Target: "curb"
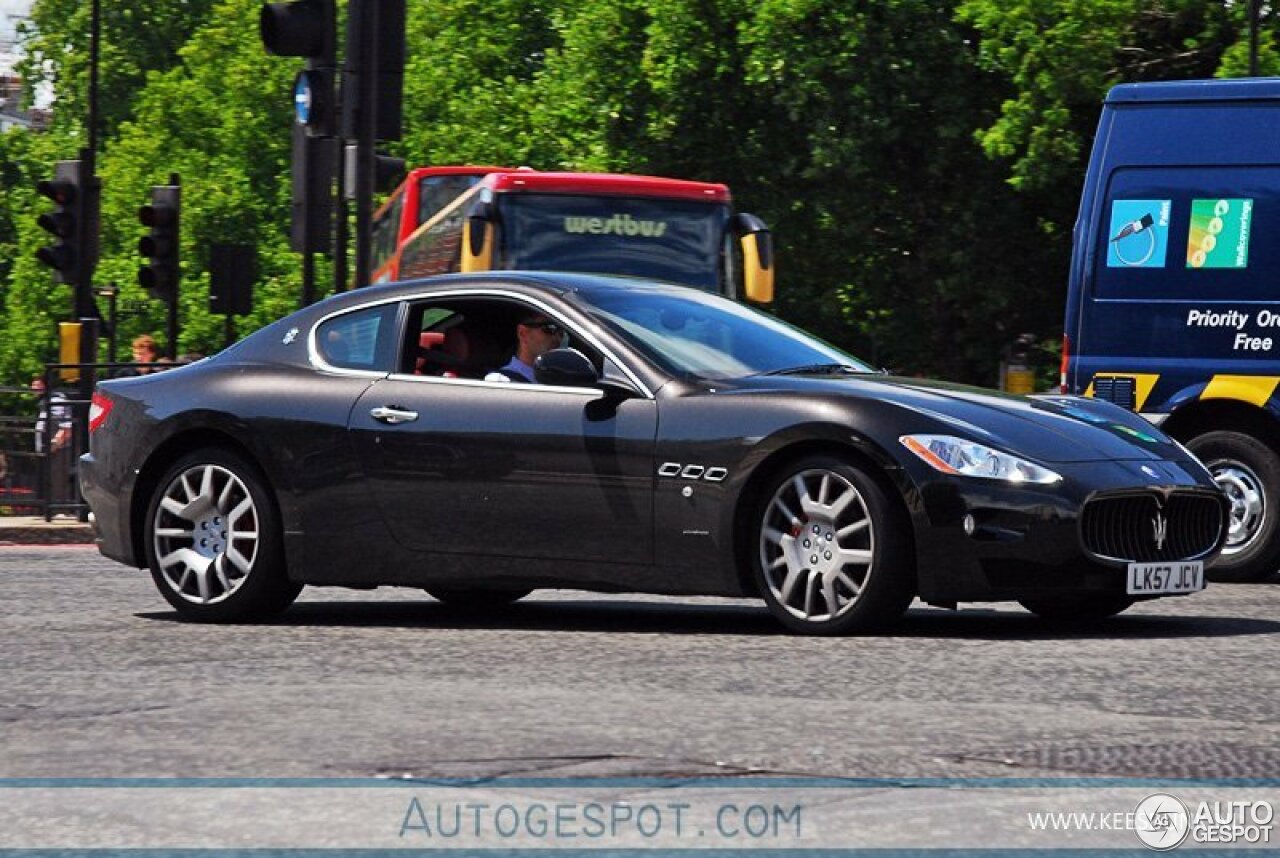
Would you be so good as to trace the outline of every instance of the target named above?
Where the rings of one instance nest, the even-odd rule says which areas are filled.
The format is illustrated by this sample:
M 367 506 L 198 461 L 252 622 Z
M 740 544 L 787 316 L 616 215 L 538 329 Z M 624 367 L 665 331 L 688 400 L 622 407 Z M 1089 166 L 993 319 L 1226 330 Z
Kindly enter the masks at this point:
M 0 518 L 0 545 L 11 546 L 67 545 L 72 544 L 93 545 L 95 540 L 93 529 L 89 524 L 77 521 L 57 520 L 46 522 L 42 519 L 25 517 L 16 519 Z

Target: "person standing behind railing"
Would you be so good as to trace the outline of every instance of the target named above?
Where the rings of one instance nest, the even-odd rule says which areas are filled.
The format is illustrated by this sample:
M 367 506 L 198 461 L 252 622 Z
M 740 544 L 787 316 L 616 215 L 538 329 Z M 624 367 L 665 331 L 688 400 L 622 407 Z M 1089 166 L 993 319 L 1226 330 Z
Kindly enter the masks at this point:
M 135 338 L 131 344 L 133 363 L 144 364 L 146 366 L 130 367 L 121 370 L 117 373 L 117 377 L 134 377 L 163 369 L 164 367 L 153 366 L 157 361 L 159 350 L 155 340 L 150 334 L 144 334 Z
M 50 452 L 55 452 L 66 447 L 71 438 L 72 426 L 70 410 L 65 395 L 58 391 L 48 393 L 43 376 L 35 376 L 31 383 L 31 389 L 38 397 L 39 412 L 35 428 L 35 452 L 40 453 L 45 452 L 45 441 L 49 430 L 48 423 L 51 417 L 57 423 L 50 446 Z
M 47 452 L 50 462 L 48 470 L 49 482 L 46 499 L 50 502 L 60 502 L 73 498 L 69 492 L 70 474 L 70 445 L 72 438 L 71 408 L 66 404 L 66 396 L 58 391 L 47 391 L 43 376 L 37 376 L 32 379 L 31 390 L 38 395 L 39 411 L 35 427 L 34 449 L 38 453 L 46 453 L 45 445 L 48 438 L 49 443 Z M 51 423 L 54 427 L 50 439 Z

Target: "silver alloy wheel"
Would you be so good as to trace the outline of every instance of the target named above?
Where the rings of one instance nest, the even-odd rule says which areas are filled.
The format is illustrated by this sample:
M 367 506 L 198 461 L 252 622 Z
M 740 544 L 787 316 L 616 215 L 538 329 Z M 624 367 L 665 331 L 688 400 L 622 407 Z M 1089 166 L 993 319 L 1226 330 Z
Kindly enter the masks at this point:
M 153 531 L 154 551 L 165 582 L 181 599 L 203 605 L 214 604 L 225 600 L 244 584 L 253 568 L 259 545 L 259 517 L 251 494 L 241 479 L 224 466 L 201 464 L 188 468 L 170 481 L 156 510 Z
M 775 601 L 794 617 L 811 622 L 827 622 L 848 613 L 858 601 L 868 582 L 875 556 L 875 528 L 863 496 L 846 476 L 824 468 L 800 471 L 777 489 L 765 510 L 760 535 L 760 560 L 765 579 Z
M 1252 470 L 1240 462 L 1231 460 L 1219 460 L 1211 463 L 1207 466 L 1219 487 L 1226 493 L 1230 503 L 1230 516 L 1228 534 L 1223 551 L 1224 555 L 1236 554 L 1252 545 L 1262 529 L 1266 516 L 1265 494 L 1260 480 Z

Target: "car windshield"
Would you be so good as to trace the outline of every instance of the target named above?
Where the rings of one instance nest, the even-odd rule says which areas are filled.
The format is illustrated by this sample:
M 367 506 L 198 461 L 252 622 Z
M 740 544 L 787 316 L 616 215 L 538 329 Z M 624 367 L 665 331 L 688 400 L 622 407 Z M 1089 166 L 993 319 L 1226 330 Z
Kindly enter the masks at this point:
M 663 369 L 676 376 L 721 379 L 767 374 L 830 374 L 875 372 L 867 364 L 800 330 L 763 313 L 720 297 L 689 291 L 650 290 L 640 286 L 633 290 L 604 290 L 576 295 L 599 321 Z

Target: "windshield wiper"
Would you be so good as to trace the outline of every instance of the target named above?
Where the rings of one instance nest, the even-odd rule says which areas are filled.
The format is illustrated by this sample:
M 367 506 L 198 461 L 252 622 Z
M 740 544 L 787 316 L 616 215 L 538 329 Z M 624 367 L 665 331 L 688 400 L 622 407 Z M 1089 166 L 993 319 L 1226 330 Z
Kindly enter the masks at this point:
M 845 364 L 829 363 L 797 366 L 756 373 L 756 375 L 763 376 L 797 375 L 806 374 L 865 374 L 870 371 Z

